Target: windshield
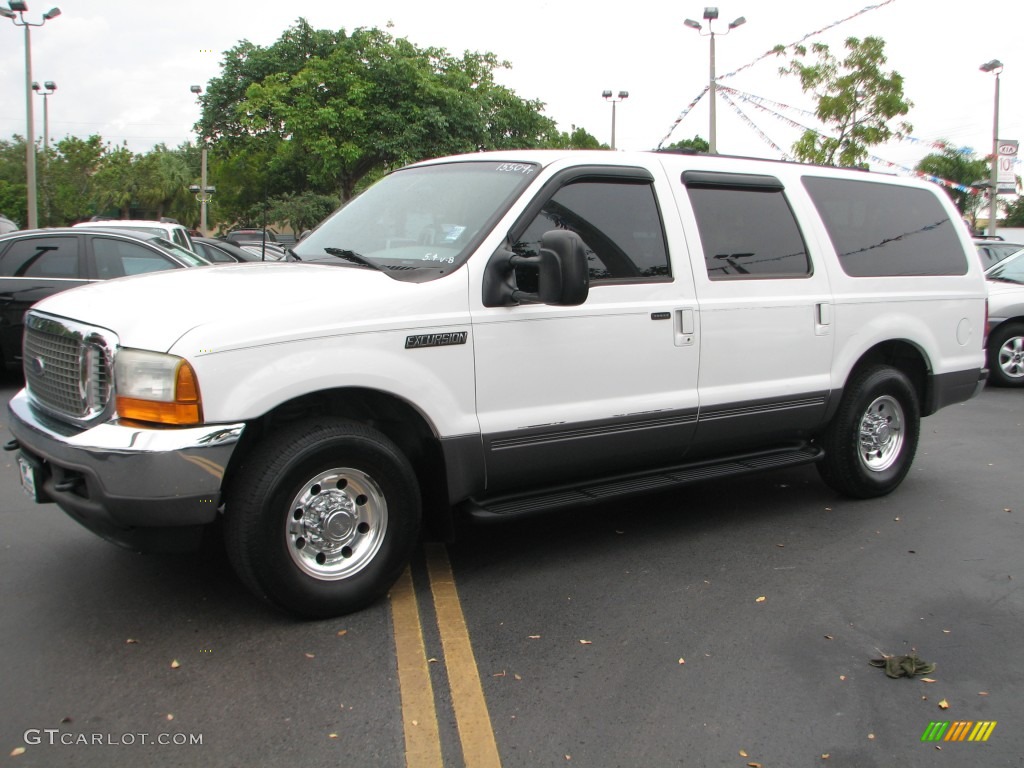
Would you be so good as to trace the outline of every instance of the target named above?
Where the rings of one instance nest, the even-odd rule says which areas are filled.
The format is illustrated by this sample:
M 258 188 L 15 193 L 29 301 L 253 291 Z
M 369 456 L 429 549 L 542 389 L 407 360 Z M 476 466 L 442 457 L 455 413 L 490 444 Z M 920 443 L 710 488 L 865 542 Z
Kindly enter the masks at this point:
M 988 279 L 1000 281 L 1020 284 L 1024 285 L 1024 250 L 1023 248 L 988 270 L 984 273 Z
M 335 213 L 292 249 L 302 261 L 324 261 L 358 268 L 356 261 L 336 255 L 342 249 L 380 267 L 397 279 L 421 280 L 439 277 L 457 269 L 536 174 L 535 164 L 489 161 L 458 162 L 402 169 L 387 176 Z M 324 249 L 335 250 L 335 256 Z

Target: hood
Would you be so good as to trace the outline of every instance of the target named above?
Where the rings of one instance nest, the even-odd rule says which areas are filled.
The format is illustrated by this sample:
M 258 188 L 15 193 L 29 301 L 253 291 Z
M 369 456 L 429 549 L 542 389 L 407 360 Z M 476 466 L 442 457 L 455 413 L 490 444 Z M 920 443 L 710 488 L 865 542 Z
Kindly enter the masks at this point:
M 378 271 L 358 266 L 275 262 L 241 264 L 173 270 L 94 283 L 57 294 L 36 304 L 33 309 L 110 330 L 118 335 L 121 346 L 167 352 L 187 334 L 196 341 L 199 334 L 208 338 L 199 348 L 216 347 L 219 351 L 330 334 L 383 330 L 410 325 L 415 314 L 423 324 L 423 315 L 445 310 L 463 316 L 467 306 L 466 270 L 458 270 L 442 279 L 426 283 L 399 282 Z

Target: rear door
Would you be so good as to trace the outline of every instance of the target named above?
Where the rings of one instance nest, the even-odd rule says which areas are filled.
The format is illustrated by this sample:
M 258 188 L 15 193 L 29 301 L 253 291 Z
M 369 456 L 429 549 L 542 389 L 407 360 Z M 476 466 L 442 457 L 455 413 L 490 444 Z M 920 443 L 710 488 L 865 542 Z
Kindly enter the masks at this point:
M 806 435 L 822 422 L 830 393 L 830 375 L 833 351 L 832 300 L 827 271 L 815 262 L 783 183 L 772 175 L 687 171 L 679 179 L 689 206 L 681 203 L 691 242 L 699 242 L 702 248 L 692 248 L 694 278 L 701 301 L 700 410 L 694 453 L 731 451 Z

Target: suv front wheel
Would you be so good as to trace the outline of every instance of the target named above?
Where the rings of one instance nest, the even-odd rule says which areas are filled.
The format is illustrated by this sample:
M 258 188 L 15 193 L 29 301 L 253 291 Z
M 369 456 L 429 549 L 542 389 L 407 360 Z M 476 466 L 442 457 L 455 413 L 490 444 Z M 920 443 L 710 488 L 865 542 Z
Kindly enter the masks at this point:
M 920 408 L 916 392 L 905 374 L 888 366 L 875 366 L 863 370 L 853 377 L 845 390 L 837 412 L 820 440 L 826 456 L 818 465 L 819 473 L 829 486 L 846 495 L 856 498 L 870 498 L 888 494 L 900 484 L 909 470 L 918 444 L 920 425 Z
M 326 618 L 357 611 L 383 596 L 405 568 L 418 537 L 421 515 L 420 495 L 415 473 L 401 450 L 381 432 L 360 423 L 338 418 L 296 423 L 264 439 L 245 459 L 228 485 L 224 529 L 228 554 L 241 579 L 253 592 L 286 611 L 305 618 Z

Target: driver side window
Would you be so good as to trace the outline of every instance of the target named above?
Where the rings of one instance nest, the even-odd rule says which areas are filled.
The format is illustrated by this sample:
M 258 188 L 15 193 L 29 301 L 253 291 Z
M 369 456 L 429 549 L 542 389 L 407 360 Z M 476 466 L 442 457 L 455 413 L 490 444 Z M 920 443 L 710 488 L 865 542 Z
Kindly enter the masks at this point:
M 518 254 L 531 257 L 539 252 L 541 238 L 545 232 L 561 229 L 576 232 L 586 245 L 590 282 L 653 281 L 671 277 L 661 217 L 650 183 L 619 180 L 583 180 L 563 186 L 546 203 L 512 248 Z

